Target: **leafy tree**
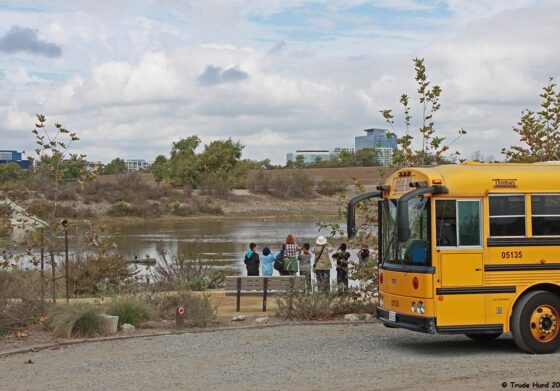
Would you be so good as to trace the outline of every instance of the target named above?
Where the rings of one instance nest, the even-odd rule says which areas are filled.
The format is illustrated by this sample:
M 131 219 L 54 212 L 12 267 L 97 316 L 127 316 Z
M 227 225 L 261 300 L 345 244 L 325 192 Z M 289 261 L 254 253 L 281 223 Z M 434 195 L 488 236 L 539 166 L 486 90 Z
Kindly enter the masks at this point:
M 295 160 L 294 165 L 293 163 L 294 168 L 301 168 L 305 167 L 305 157 L 302 155 L 297 155 Z
M 10 163 L 6 164 L 0 164 L 0 187 L 9 182 L 14 182 L 18 181 L 22 179 L 26 176 L 25 170 L 21 169 L 21 167 L 14 163 Z
M 117 157 L 104 166 L 102 173 L 105 175 L 110 175 L 119 174 L 123 173 L 127 171 L 126 165 L 124 160 Z
M 169 162 L 167 158 L 163 155 L 158 155 L 155 160 L 151 167 L 151 171 L 153 174 L 157 182 L 161 182 L 163 180 L 168 180 L 171 178 L 171 174 Z
M 394 152 L 393 159 L 394 163 L 398 165 L 422 165 L 430 163 L 432 161 L 439 162 L 441 155 L 449 149 L 449 146 L 444 144 L 445 138 L 436 135 L 434 119 L 435 113 L 439 111 L 441 105 L 439 101 L 442 90 L 437 84 L 430 87 L 431 82 L 429 81 L 427 76 L 423 58 L 416 58 L 413 60 L 415 67 L 415 78 L 417 85 L 418 100 L 422 114 L 419 130 L 422 146 L 421 150 L 415 150 L 413 145 L 414 137 L 410 132 L 411 121 L 413 117 L 411 113 L 410 98 L 407 94 L 402 94 L 399 101 L 403 107 L 404 121 L 404 132 L 401 136 L 397 137 L 398 150 Z M 392 128 L 394 134 L 396 133 L 394 127 L 394 116 L 391 109 L 385 109 L 380 111 L 383 117 Z M 449 144 L 451 145 L 460 137 L 466 133 L 465 129 L 461 129 L 458 136 Z
M 189 185 L 195 188 L 198 181 L 199 168 L 196 150 L 201 142 L 198 136 L 194 135 L 173 143 L 171 151 L 171 156 L 169 160 L 169 168 L 171 172 L 170 178 L 172 183 L 176 185 Z
M 503 147 L 502 152 L 506 157 L 508 161 L 515 162 L 532 162 L 553 161 L 560 160 L 560 91 L 556 93 L 556 85 L 551 77 L 547 86 L 543 87 L 543 91 L 539 96 L 542 98 L 541 103 L 541 111 L 535 112 L 527 109 L 523 110 L 521 118 L 513 131 L 520 136 L 520 140 L 526 146 L 512 146 L 507 149 Z

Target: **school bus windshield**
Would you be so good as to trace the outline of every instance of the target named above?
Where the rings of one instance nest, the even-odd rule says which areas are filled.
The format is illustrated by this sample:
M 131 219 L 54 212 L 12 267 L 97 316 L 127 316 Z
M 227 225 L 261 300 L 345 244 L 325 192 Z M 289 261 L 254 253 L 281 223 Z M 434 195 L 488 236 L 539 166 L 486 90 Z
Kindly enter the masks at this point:
M 423 197 L 416 197 L 408 201 L 409 216 L 409 220 L 411 232 L 410 238 L 405 242 L 399 243 L 396 234 L 396 226 L 397 200 L 393 199 L 387 199 L 383 200 L 382 213 L 382 239 L 383 265 L 398 265 L 423 266 L 431 266 L 430 235 L 429 223 L 430 219 L 430 205 L 429 198 Z

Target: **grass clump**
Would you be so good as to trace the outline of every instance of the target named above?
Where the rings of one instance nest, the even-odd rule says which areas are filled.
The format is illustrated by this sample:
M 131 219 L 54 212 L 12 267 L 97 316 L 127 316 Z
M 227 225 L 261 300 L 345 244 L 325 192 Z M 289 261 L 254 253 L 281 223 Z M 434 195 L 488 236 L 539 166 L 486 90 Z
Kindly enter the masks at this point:
M 105 324 L 100 316 L 101 312 L 99 308 L 93 305 L 84 303 L 79 304 L 55 306 L 51 307 L 48 312 L 48 325 L 56 336 L 65 338 L 76 337 L 94 337 L 106 334 Z
M 118 325 L 119 327 L 126 323 L 137 327 L 144 322 L 153 319 L 155 316 L 155 312 L 150 304 L 142 302 L 136 299 L 121 299 L 109 304 L 106 311 L 110 315 L 119 316 Z
M 10 331 L 20 329 L 38 320 L 41 312 L 41 307 L 40 294 L 38 286 L 37 276 L 33 273 L 28 271 L 0 271 L 0 337 Z
M 191 292 L 181 292 L 160 297 L 155 299 L 154 305 L 159 308 L 161 315 L 167 319 L 175 319 L 177 309 L 180 305 L 185 308 L 185 312 L 184 317 L 186 325 L 192 327 L 204 327 L 215 321 L 217 316 L 217 308 L 211 300 L 210 295 L 204 294 L 199 294 Z

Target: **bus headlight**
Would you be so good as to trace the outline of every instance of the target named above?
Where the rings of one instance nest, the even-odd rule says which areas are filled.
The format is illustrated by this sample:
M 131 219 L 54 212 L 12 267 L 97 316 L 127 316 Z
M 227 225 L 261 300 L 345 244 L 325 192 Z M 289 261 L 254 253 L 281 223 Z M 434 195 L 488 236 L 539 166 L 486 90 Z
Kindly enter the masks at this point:
M 418 313 L 422 315 L 425 313 L 425 309 L 424 305 L 422 301 L 419 301 L 417 307 Z
M 412 312 L 416 312 L 417 310 L 417 306 L 416 302 L 412 302 Z

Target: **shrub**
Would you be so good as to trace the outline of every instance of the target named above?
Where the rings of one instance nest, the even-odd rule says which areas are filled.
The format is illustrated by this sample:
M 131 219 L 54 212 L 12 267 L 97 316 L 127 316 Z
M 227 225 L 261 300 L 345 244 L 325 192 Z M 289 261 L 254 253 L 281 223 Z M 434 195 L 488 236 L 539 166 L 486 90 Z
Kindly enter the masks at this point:
M 106 253 L 101 252 L 97 254 L 79 255 L 73 260 L 69 262 L 69 285 L 74 295 L 87 294 L 95 294 L 113 292 L 123 285 L 133 276 L 137 273 L 130 268 L 126 261 L 120 254 Z M 60 263 L 60 271 L 61 275 L 65 273 L 65 267 L 64 263 Z
M 159 309 L 162 315 L 168 319 L 175 319 L 176 315 L 176 311 L 179 306 L 183 306 L 185 309 L 184 320 L 185 318 L 185 324 L 191 327 L 201 327 L 206 326 L 216 320 L 217 308 L 212 302 L 210 296 L 206 294 L 198 294 L 190 292 L 181 292 L 175 294 L 156 298 L 154 303 Z
M 327 319 L 333 316 L 333 303 L 335 299 L 335 295 L 327 295 L 318 292 L 314 293 L 298 292 L 289 292 L 276 297 L 277 305 L 277 315 L 286 319 L 303 320 L 312 320 Z
M 93 305 L 85 303 L 79 303 L 81 304 L 53 306 L 49 309 L 47 324 L 53 331 L 56 336 L 68 338 L 73 337 L 94 337 L 106 334 L 106 332 L 103 320 L 99 316 L 101 312 L 99 308 Z
M 335 317 L 350 313 L 364 314 L 368 313 L 372 314 L 375 313 L 375 304 L 367 299 L 364 301 L 359 297 L 348 295 L 325 294 L 319 292 L 313 293 L 309 293 L 298 291 L 293 291 L 276 297 L 277 303 L 277 315 L 286 319 L 303 320 L 315 320 L 326 319 Z
M 119 327 L 126 323 L 131 324 L 137 327 L 144 322 L 154 318 L 154 309 L 148 304 L 135 299 L 121 299 L 110 304 L 107 308 L 107 313 L 119 317 L 118 323 Z
M 296 198 L 308 198 L 314 195 L 314 191 L 313 190 L 314 184 L 308 175 L 301 170 L 292 170 L 288 171 L 284 171 L 280 174 L 270 178 L 263 172 L 257 173 L 249 182 L 248 186 L 251 191 L 258 193 L 264 193 L 272 195 L 276 197 L 285 199 Z
M 269 191 L 269 187 L 270 183 L 269 178 L 263 171 L 259 171 L 254 177 L 250 178 L 247 182 L 247 187 L 251 192 L 256 193 L 263 193 L 267 194 Z
M 207 173 L 203 178 L 199 187 L 203 194 L 216 198 L 228 199 L 231 194 L 231 187 L 228 179 L 221 175 L 213 173 Z
M 152 272 L 153 282 L 160 288 L 166 290 L 179 290 L 183 289 L 196 290 L 203 290 L 223 287 L 225 281 L 226 271 L 209 266 L 205 266 L 199 259 L 199 254 L 192 250 L 185 258 L 174 257 L 169 259 L 164 252 L 161 254 L 160 261 L 157 263 Z
M 316 190 L 319 194 L 326 196 L 332 196 L 344 192 L 346 188 L 346 186 L 342 180 L 333 180 L 323 179 L 318 182 Z
M 3 270 L 0 274 L 0 336 L 11 330 L 24 327 L 34 322 L 39 318 L 41 311 L 40 293 L 38 288 L 39 284 L 34 273 L 27 271 L 23 272 L 15 271 L 7 272 Z

